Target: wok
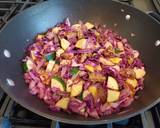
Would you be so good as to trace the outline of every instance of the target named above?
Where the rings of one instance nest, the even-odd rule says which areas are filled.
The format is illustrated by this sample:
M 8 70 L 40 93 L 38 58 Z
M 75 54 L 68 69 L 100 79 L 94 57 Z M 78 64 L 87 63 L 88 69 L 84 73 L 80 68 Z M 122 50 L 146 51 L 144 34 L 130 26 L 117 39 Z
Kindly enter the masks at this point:
M 12 19 L 4 28 L 0 33 L 0 85 L 7 94 L 17 102 L 21 105 L 30 110 L 40 115 L 50 119 L 59 121 L 67 123 L 80 124 L 84 124 L 88 125 L 93 124 L 100 124 L 107 123 L 124 119 L 124 118 L 128 118 L 146 110 L 154 105 L 160 101 L 160 60 L 158 55 L 160 55 L 160 47 L 156 46 L 155 42 L 160 39 L 160 25 L 154 20 L 149 16 L 142 12 L 132 7 L 127 6 L 119 3 L 107 0 L 55 0 L 53 1 L 48 1 L 30 8 L 19 14 Z M 63 21 L 67 16 L 73 24 L 80 20 L 85 21 L 89 21 L 95 23 L 106 24 L 110 28 L 114 30 L 119 32 L 120 34 L 128 39 L 132 46 L 140 52 L 141 58 L 145 64 L 147 74 L 146 75 L 144 83 L 145 88 L 140 94 L 140 96 L 137 100 L 133 102 L 131 106 L 122 110 L 118 113 L 103 117 L 99 119 L 87 118 L 82 117 L 78 115 L 70 114 L 72 115 L 61 112 L 59 113 L 54 113 L 48 109 L 47 105 L 37 98 L 29 93 L 28 88 L 25 83 L 23 77 L 23 72 L 21 66 L 21 61 L 24 56 L 25 49 L 32 41 L 37 34 L 43 32 L 47 31 L 48 28 L 52 27 L 59 22 Z

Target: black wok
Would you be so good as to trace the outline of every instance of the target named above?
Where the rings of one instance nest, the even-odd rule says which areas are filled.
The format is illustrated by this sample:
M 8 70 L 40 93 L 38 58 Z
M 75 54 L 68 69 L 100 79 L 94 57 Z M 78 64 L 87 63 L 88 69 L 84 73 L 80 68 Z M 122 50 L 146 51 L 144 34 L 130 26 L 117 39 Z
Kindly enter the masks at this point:
M 42 3 L 26 10 L 13 18 L 5 27 L 0 33 L 0 84 L 6 93 L 17 102 L 26 108 L 40 115 L 50 119 L 68 123 L 79 124 L 101 124 L 115 121 L 130 117 L 135 115 L 151 107 L 160 101 L 160 59 L 158 55 L 160 55 L 160 46 L 155 47 L 155 42 L 160 39 L 160 25 L 149 16 L 138 10 L 134 8 L 115 2 L 107 0 L 55 0 Z M 62 112 L 60 113 L 54 113 L 48 109 L 47 105 L 40 100 L 36 97 L 30 94 L 26 85 L 23 78 L 23 74 L 21 66 L 21 61 L 24 55 L 25 48 L 32 42 L 32 40 L 37 33 L 45 32 L 48 28 L 52 27 L 59 22 L 63 21 L 67 16 L 73 24 L 79 20 L 85 21 L 89 21 L 95 23 L 105 24 L 112 29 L 117 31 L 126 38 L 130 41 L 133 48 L 139 50 L 142 59 L 146 66 L 147 75 L 146 75 L 144 84 L 145 86 L 144 90 L 140 94 L 140 98 L 133 103 L 132 105 L 118 113 L 107 116 L 100 119 L 86 118 L 74 114 L 70 115 Z M 127 20 L 125 19 L 126 15 L 132 16 Z

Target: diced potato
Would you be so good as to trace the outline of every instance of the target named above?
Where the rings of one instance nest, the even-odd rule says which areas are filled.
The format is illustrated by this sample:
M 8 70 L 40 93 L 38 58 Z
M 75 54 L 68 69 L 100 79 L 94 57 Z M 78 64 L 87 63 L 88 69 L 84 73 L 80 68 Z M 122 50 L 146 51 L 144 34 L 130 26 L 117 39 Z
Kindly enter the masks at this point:
M 139 79 L 143 78 L 144 77 L 146 73 L 144 69 L 142 68 L 143 69 L 137 68 L 135 66 L 134 71 L 136 75 L 136 78 Z
M 85 38 L 81 39 L 77 41 L 75 46 L 76 48 L 85 49 L 87 45 L 87 39 L 83 39 Z
M 48 64 L 46 68 L 46 72 L 51 72 L 55 64 L 55 61 L 51 60 L 48 62 Z
M 60 99 L 55 105 L 55 106 L 63 109 L 66 110 L 68 107 L 69 102 L 69 98 L 67 97 Z
M 112 90 L 108 89 L 107 102 L 114 102 L 118 100 L 120 96 L 120 92 L 115 90 Z
M 106 77 L 101 74 L 97 73 L 89 73 L 89 79 L 94 82 L 102 82 L 106 80 Z
M 84 90 L 82 95 L 83 99 L 91 93 L 87 90 Z
M 88 90 L 93 96 L 94 97 L 98 96 L 97 95 L 97 87 L 92 85 L 90 86 L 89 86 Z
M 61 28 L 59 27 L 54 27 L 52 30 L 53 33 L 57 34 Z
M 102 64 L 110 66 L 113 66 L 115 64 L 113 63 L 109 60 L 106 59 L 102 57 L 100 57 L 99 60 Z
M 83 81 L 79 81 L 81 82 L 76 83 L 78 84 L 72 85 L 71 92 L 71 96 L 74 96 L 72 97 L 77 96 L 82 92 L 83 86 Z
M 34 65 L 32 61 L 31 60 L 27 60 L 26 63 L 28 70 L 34 69 L 33 68 L 34 66 L 32 65 Z
M 117 42 L 117 47 L 120 49 L 118 50 L 124 51 L 124 47 L 122 42 Z
M 85 65 L 85 68 L 91 72 L 94 72 L 94 67 L 90 65 L 86 64 L 88 65 Z
M 119 64 L 122 59 L 118 57 L 114 57 L 109 59 L 112 63 L 117 64 Z
M 87 29 L 91 29 L 95 26 L 94 25 L 88 22 L 86 22 L 85 25 L 87 28 Z
M 65 50 L 69 47 L 70 43 L 69 41 L 63 38 L 61 40 L 61 47 Z
M 56 52 L 56 56 L 59 57 L 60 57 L 61 54 L 64 53 L 64 50 L 60 48 L 60 50 L 59 48 Z
M 107 87 L 111 89 L 118 90 L 119 88 L 119 87 L 118 83 L 116 79 L 110 76 L 109 75 L 107 83 Z
M 134 88 L 136 88 L 138 85 L 138 83 L 136 79 L 129 79 L 129 77 L 126 81 L 126 83 L 130 85 Z

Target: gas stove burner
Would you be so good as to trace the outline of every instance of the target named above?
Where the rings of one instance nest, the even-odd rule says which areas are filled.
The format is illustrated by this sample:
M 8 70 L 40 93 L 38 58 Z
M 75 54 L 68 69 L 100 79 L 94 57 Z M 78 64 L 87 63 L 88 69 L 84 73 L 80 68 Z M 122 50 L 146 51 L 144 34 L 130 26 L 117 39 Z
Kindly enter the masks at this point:
M 160 0 L 153 0 L 153 2 L 155 6 L 156 10 L 157 8 L 158 13 L 160 13 Z

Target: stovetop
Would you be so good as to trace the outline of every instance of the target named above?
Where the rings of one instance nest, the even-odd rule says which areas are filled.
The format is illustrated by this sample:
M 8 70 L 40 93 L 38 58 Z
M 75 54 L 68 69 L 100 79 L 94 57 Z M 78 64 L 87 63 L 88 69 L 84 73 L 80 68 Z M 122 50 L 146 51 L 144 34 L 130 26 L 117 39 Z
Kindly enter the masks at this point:
M 111 124 L 98 125 L 90 126 L 78 125 L 74 125 L 66 124 L 54 121 L 52 121 L 43 117 L 39 116 L 32 112 L 24 108 L 15 102 L 0 89 L 0 128 L 78 128 L 109 128 L 160 128 L 160 103 L 155 106 L 149 110 L 134 117 L 118 122 L 110 123 Z M 0 29 L 3 28 L 6 23 L 14 16 L 18 13 L 29 7 L 30 7 L 38 3 L 45 1 L 46 0 L 0 0 Z M 113 0 L 115 1 L 119 1 L 126 4 L 133 6 L 147 13 L 153 17 L 160 23 L 160 0 Z

